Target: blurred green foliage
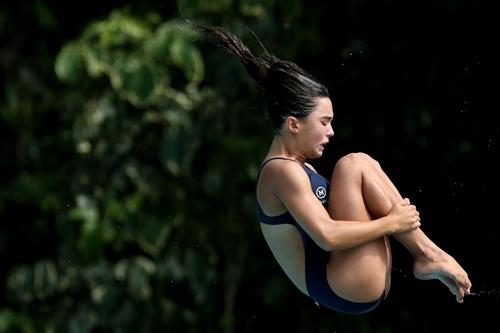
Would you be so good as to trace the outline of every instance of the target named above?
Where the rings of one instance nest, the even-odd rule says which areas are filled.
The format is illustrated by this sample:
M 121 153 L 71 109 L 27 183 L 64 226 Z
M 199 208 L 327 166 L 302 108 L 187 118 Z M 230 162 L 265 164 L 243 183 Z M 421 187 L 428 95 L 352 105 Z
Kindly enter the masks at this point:
M 437 90 L 442 100 L 464 99 L 464 80 L 473 74 L 462 74 L 443 80 L 438 66 L 424 70 L 408 60 L 417 52 L 402 28 L 397 40 L 409 40 L 407 50 L 388 36 L 392 33 L 377 24 L 386 7 L 363 1 L 334 1 L 328 11 L 317 1 L 248 0 L 181 0 L 178 9 L 173 2 L 95 2 L 74 8 L 39 0 L 26 4 L 0 4 L 0 88 L 0 252 L 2 259 L 0 278 L 5 287 L 0 297 L 0 332 L 248 332 L 290 329 L 299 332 L 391 332 L 389 325 L 369 316 L 352 317 L 320 309 L 293 287 L 275 263 L 262 238 L 255 214 L 255 177 L 272 135 L 264 115 L 262 95 L 238 62 L 205 41 L 182 17 L 201 23 L 225 26 L 239 36 L 258 53 L 264 45 L 279 57 L 295 61 L 329 86 L 335 86 L 336 137 L 340 153 L 366 146 L 392 158 L 404 150 L 405 160 L 398 160 L 394 172 L 409 166 L 424 170 L 416 181 L 426 182 L 425 169 L 437 169 L 421 161 L 422 151 L 434 158 L 445 156 L 437 166 L 447 170 L 480 146 L 471 135 L 455 142 L 453 134 L 444 140 L 432 130 L 445 103 L 431 101 Z M 464 112 L 456 122 L 490 138 L 494 127 L 483 128 Z M 418 327 L 416 315 L 401 307 L 399 319 L 388 316 L 407 329 Z M 450 1 L 435 1 L 439 13 L 455 13 Z M 361 32 L 358 24 L 373 14 L 376 25 Z M 421 79 L 406 90 L 404 82 L 414 75 Z M 361 133 L 362 137 L 352 147 L 343 145 Z M 453 128 L 456 124 L 444 114 L 445 124 Z M 425 150 L 440 141 L 434 153 Z M 388 120 L 398 124 L 388 132 Z M 331 26 L 344 29 L 327 34 Z M 403 9 L 396 16 L 406 20 Z
M 2 146 L 2 164 L 17 155 L 23 159 L 0 189 L 0 207 L 5 216 L 12 217 L 15 209 L 24 210 L 21 219 L 31 216 L 35 221 L 3 221 L 2 229 L 11 240 L 2 240 L 2 248 L 11 251 L 16 248 L 9 243 L 22 240 L 10 224 L 21 223 L 28 233 L 36 232 L 32 225 L 37 223 L 47 247 L 38 254 L 37 243 L 6 271 L 6 300 L 10 306 L 0 308 L 0 331 L 45 332 L 83 332 L 106 331 L 122 332 L 183 331 L 232 331 L 236 293 L 248 255 L 248 250 L 256 237 L 253 187 L 260 155 L 266 147 L 260 134 L 241 129 L 257 126 L 244 103 L 229 104 L 216 89 L 202 84 L 206 65 L 200 49 L 200 37 L 183 21 L 162 19 L 158 14 L 136 15 L 129 9 L 113 9 L 107 17 L 89 23 L 79 36 L 61 46 L 53 61 L 54 72 L 60 82 L 32 82 L 34 78 L 16 78 L 6 82 L 6 102 L 1 105 L 2 122 L 17 135 L 14 149 Z M 43 22 L 51 9 L 40 2 L 35 7 Z M 52 75 L 41 68 L 30 68 L 39 75 Z M 221 6 L 205 9 L 218 12 L 226 9 L 221 1 Z M 32 95 L 24 98 L 25 88 Z M 42 61 L 51 63 L 50 56 Z M 47 166 L 47 155 L 52 155 Z

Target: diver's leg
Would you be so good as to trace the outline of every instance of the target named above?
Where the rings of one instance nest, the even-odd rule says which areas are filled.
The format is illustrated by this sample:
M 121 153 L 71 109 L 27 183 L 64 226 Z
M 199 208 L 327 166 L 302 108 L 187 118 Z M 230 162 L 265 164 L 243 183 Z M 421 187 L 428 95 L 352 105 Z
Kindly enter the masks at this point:
M 443 282 L 457 298 L 458 302 L 462 300 L 465 292 L 470 290 L 471 284 L 465 272 L 455 259 L 442 250 L 426 236 L 424 232 L 419 228 L 411 231 L 393 235 L 397 240 L 405 246 L 414 257 L 415 261 L 414 266 L 414 276 L 420 279 L 437 279 Z M 402 198 L 397 189 L 383 170 L 378 162 L 366 154 L 358 153 L 357 156 L 365 159 L 373 168 L 372 176 L 377 184 L 383 188 L 383 192 L 390 198 L 392 203 L 398 202 Z M 371 201 L 367 200 L 367 205 L 374 218 L 387 214 L 389 210 L 384 212 L 384 208 L 380 206 L 371 205 Z M 378 207 L 383 209 L 377 212 Z
M 392 207 L 394 200 L 387 192 L 386 186 L 379 176 L 375 174 L 373 166 L 365 158 L 358 154 L 349 154 L 340 159 L 336 165 L 332 177 L 329 194 L 328 211 L 333 219 L 364 221 L 371 224 L 370 220 L 386 215 Z M 332 251 L 328 268 L 328 278 L 331 288 L 340 296 L 349 300 L 359 302 L 368 302 L 379 298 L 384 290 L 388 293 L 390 287 L 391 257 L 389 237 L 382 237 L 376 240 L 348 249 Z
M 429 279 L 437 279 L 443 282 L 457 298 L 458 301 L 462 301 L 465 292 L 470 292 L 471 284 L 467 274 L 455 259 L 442 250 L 428 238 L 420 228 L 411 231 L 394 235 L 395 238 L 406 247 L 415 258 L 414 269 L 414 273 L 415 277 L 426 280 Z M 368 155 L 361 154 L 371 163 L 386 182 L 389 188 L 393 191 L 397 198 L 401 198 L 401 196 L 392 182 L 380 166 L 380 164 Z

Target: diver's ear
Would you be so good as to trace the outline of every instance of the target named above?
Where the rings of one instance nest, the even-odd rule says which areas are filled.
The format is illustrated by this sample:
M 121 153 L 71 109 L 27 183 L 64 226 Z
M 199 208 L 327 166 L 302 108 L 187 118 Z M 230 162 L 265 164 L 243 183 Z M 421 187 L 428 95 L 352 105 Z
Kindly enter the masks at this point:
M 286 122 L 285 124 L 287 129 L 291 134 L 295 134 L 299 133 L 301 126 L 301 121 L 295 117 L 293 116 L 289 116 L 288 118 L 287 116 Z

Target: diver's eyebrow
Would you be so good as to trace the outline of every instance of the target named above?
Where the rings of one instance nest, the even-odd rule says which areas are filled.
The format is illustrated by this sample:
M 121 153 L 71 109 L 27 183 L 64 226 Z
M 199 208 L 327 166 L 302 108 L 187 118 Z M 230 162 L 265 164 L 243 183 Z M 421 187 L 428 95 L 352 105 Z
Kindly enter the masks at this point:
M 321 119 L 329 120 L 329 121 L 333 119 L 333 116 L 322 116 Z

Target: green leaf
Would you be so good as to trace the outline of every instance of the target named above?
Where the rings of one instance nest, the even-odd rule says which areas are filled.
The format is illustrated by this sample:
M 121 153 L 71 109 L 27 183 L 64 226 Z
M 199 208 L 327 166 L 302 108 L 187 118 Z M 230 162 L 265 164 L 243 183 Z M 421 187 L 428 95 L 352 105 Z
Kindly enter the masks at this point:
M 13 311 L 8 309 L 0 309 L 0 332 L 4 333 L 13 332 L 27 333 L 31 333 L 35 332 L 33 321 L 30 317 Z
M 200 82 L 203 78 L 204 74 L 204 65 L 201 54 L 196 47 L 193 46 L 189 41 L 181 39 L 176 39 L 172 44 L 170 48 L 170 55 L 173 63 L 180 67 L 183 71 L 188 81 L 196 84 Z
M 146 252 L 152 255 L 156 256 L 160 254 L 166 243 L 170 230 L 166 224 L 161 221 L 155 220 L 147 220 L 144 224 L 140 233 L 138 236 L 138 242 L 142 249 Z
M 121 75 L 121 87 L 128 99 L 131 103 L 139 106 L 146 102 L 152 93 L 155 87 L 155 77 L 153 70 L 149 64 L 133 60 L 135 61 L 128 62 L 121 70 L 120 77 Z
M 84 69 L 84 59 L 82 54 L 82 50 L 79 44 L 75 43 L 70 43 L 63 47 L 56 57 L 55 64 L 55 71 L 57 76 L 61 81 L 71 83 L 75 83 L 80 79 Z
M 43 260 L 36 263 L 34 267 L 33 274 L 33 287 L 35 294 L 39 300 L 44 300 L 51 296 L 56 292 L 57 288 L 58 280 L 58 276 L 56 268 L 52 261 Z
M 136 47 L 142 43 L 146 39 L 150 37 L 151 31 L 149 24 L 145 21 L 131 15 L 122 10 L 114 10 L 107 19 L 90 24 L 85 30 L 83 34 L 82 39 L 92 45 L 108 50 L 121 48 Z
M 164 131 L 164 134 L 161 142 L 160 151 L 160 156 L 163 164 L 166 168 L 168 170 L 174 174 L 178 175 L 182 172 L 189 172 L 190 168 L 190 163 L 198 150 L 200 143 L 200 138 L 194 135 L 193 136 L 192 126 L 189 125 L 185 126 L 171 127 Z
M 18 266 L 9 274 L 7 282 L 8 288 L 22 303 L 30 303 L 34 301 L 35 297 L 33 290 L 33 271 L 31 267 L 27 266 Z

